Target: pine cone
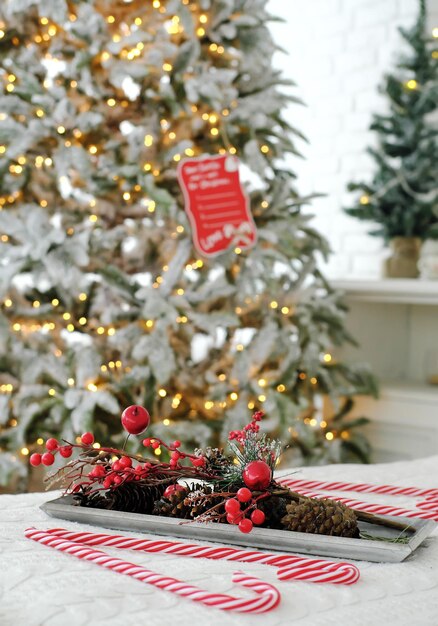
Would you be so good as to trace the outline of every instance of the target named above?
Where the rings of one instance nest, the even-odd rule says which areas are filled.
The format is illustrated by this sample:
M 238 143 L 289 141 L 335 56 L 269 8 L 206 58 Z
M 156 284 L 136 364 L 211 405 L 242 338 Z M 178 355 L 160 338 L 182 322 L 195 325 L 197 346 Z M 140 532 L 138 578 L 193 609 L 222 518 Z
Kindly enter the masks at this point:
M 287 514 L 281 520 L 282 527 L 287 530 L 299 532 L 311 533 L 335 536 L 352 537 L 358 537 L 359 535 L 357 524 L 357 518 L 354 511 L 342 504 L 328 499 L 316 499 L 303 497 L 297 502 L 292 502 L 286 505 Z
M 152 514 L 185 519 L 194 519 L 201 515 L 220 502 L 223 498 L 207 498 L 203 499 L 202 496 L 207 496 L 213 493 L 211 488 L 205 485 L 196 484 L 184 491 L 177 491 L 168 498 L 163 497 L 155 503 Z
M 263 527 L 278 529 L 282 529 L 282 519 L 287 513 L 286 507 L 288 502 L 285 498 L 273 496 L 259 500 L 256 507 L 263 511 L 265 515 L 265 522 L 263 523 Z
M 224 455 L 222 449 L 207 447 L 205 450 L 201 451 L 204 458 L 205 458 L 206 464 L 204 469 L 213 473 L 216 473 L 221 470 L 225 467 L 230 463 L 229 459 Z
M 177 491 L 167 498 L 158 499 L 154 504 L 152 514 L 169 517 L 175 517 L 185 519 L 190 519 L 191 507 L 184 504 L 184 502 L 188 493 L 188 489 L 184 491 Z
M 100 492 L 85 493 L 79 493 L 74 495 L 74 501 L 80 506 L 127 512 L 147 514 L 151 514 L 154 506 L 155 501 L 161 497 L 167 485 L 146 485 L 139 482 L 126 482 L 115 488 L 108 491 L 104 494 Z

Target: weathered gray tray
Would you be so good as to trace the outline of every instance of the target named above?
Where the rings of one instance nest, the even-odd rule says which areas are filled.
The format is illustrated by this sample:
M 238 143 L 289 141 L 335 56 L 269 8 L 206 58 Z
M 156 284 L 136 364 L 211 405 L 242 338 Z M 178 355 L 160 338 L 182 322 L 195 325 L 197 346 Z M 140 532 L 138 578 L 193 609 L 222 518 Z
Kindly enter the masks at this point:
M 73 505 L 71 496 L 64 496 L 43 504 L 40 508 L 49 515 L 53 517 L 114 529 L 147 533 L 229 544 L 288 552 L 380 562 L 400 562 L 407 558 L 429 535 L 435 527 L 434 521 L 406 519 L 398 517 L 393 519 L 414 527 L 416 531 L 411 534 L 409 542 L 404 544 L 362 539 L 354 539 L 259 528 L 254 528 L 250 534 L 242 534 L 236 526 L 221 524 L 182 523 L 179 519 L 165 517 L 89 508 Z M 359 522 L 360 529 L 371 535 L 391 539 L 400 535 L 400 531 L 370 524 Z

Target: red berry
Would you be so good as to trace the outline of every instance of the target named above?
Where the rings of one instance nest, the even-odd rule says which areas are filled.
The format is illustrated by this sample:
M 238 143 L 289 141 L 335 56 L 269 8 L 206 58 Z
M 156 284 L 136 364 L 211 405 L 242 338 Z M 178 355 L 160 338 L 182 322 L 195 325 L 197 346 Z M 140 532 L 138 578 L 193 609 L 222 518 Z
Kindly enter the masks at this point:
M 59 452 L 62 457 L 65 458 L 69 458 L 72 454 L 72 446 L 70 446 L 66 445 L 59 448 Z
M 132 467 L 132 461 L 130 457 L 124 456 L 119 461 L 120 465 L 124 468 L 127 468 Z
M 160 442 L 156 441 L 153 441 L 151 445 L 152 448 L 154 449 L 158 449 L 160 446 Z
M 239 513 L 240 511 L 240 504 L 237 499 L 231 498 L 225 502 L 225 511 L 231 515 L 235 515 Z
M 147 438 L 142 441 L 144 442 L 142 442 L 145 447 L 149 447 L 151 444 L 151 439 L 149 438 Z
M 109 475 L 103 482 L 103 487 L 106 489 L 110 488 L 113 482 L 111 477 Z
M 29 460 L 31 465 L 35 467 L 40 465 L 42 459 L 41 454 L 37 453 L 35 453 L 31 455 Z
M 144 407 L 137 405 L 133 405 L 126 408 L 123 412 L 121 417 L 121 421 L 124 428 L 129 434 L 137 435 L 143 432 L 148 426 L 150 422 L 150 416 L 148 412 Z
M 179 440 L 175 440 L 172 445 L 172 447 L 177 448 L 181 446 L 181 442 Z
M 197 458 L 191 459 L 193 466 L 198 467 L 203 467 L 205 464 L 205 460 L 203 457 L 199 457 Z
M 163 494 L 163 497 L 168 498 L 169 498 L 175 493 L 179 491 L 187 491 L 187 489 L 181 485 L 177 484 L 172 484 L 167 487 Z
M 251 520 L 247 518 L 243 518 L 239 523 L 239 530 L 243 533 L 247 534 L 247 533 L 251 532 L 252 528 L 253 528 L 253 524 Z
M 46 448 L 48 451 L 52 451 L 58 448 L 58 441 L 54 438 L 49 438 L 46 443 Z
M 54 463 L 55 459 L 54 455 L 50 452 L 46 452 L 41 456 L 41 460 L 42 464 L 46 466 L 50 466 Z
M 242 476 L 244 482 L 249 489 L 264 490 L 268 488 L 272 478 L 272 471 L 268 464 L 264 461 L 259 460 L 248 463 L 243 471 Z
M 240 502 L 244 503 L 249 502 L 252 498 L 252 494 L 250 490 L 244 487 L 240 488 L 237 492 L 237 497 Z
M 181 456 L 179 452 L 177 451 L 173 451 L 171 455 L 171 460 L 177 461 L 180 457 Z
M 263 511 L 259 509 L 256 509 L 252 512 L 251 516 L 251 520 L 254 524 L 259 525 L 263 524 L 265 520 L 265 515 Z
M 119 460 L 117 460 L 113 462 L 112 466 L 112 470 L 115 471 L 119 471 L 123 469 L 124 469 Z
M 122 483 L 123 479 L 121 476 L 117 475 L 116 475 L 113 480 L 114 484 L 118 485 Z
M 92 433 L 88 432 L 87 432 L 83 434 L 82 433 L 81 440 L 84 445 L 92 445 L 94 442 L 94 437 Z
M 242 519 L 242 513 L 239 513 L 235 515 L 228 513 L 226 518 L 229 524 L 231 524 L 235 525 L 239 524 Z
M 104 476 L 107 474 L 103 465 L 95 465 L 91 473 L 88 475 L 91 477 L 99 478 Z

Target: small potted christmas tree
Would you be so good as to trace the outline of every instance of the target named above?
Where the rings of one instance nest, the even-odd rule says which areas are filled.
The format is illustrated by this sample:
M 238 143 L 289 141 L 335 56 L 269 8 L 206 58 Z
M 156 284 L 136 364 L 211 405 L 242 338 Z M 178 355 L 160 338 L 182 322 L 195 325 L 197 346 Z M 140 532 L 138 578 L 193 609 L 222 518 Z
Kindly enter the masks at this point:
M 345 209 L 347 213 L 359 219 L 375 222 L 378 226 L 370 234 L 383 237 L 392 249 L 392 254 L 385 262 L 384 275 L 393 278 L 416 278 L 418 274 L 417 262 L 422 240 L 438 235 L 437 193 L 436 189 L 438 154 L 436 119 L 438 97 L 438 50 L 432 46 L 425 29 L 426 15 L 425 0 L 420 0 L 420 12 L 415 24 L 409 31 L 400 27 L 400 33 L 410 48 L 397 64 L 397 73 L 387 75 L 382 91 L 389 98 L 390 112 L 386 115 L 375 114 L 370 128 L 378 134 L 378 147 L 367 149 L 377 166 L 371 182 L 350 183 L 349 190 L 362 192 L 355 207 Z

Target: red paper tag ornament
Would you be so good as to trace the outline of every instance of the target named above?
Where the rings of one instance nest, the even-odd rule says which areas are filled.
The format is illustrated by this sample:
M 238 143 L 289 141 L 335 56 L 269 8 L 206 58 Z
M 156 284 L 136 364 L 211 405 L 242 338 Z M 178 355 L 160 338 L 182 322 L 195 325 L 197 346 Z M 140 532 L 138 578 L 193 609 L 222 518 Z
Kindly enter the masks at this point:
M 215 256 L 231 247 L 248 248 L 255 244 L 257 235 L 255 226 L 249 207 L 249 200 L 240 182 L 239 175 L 239 162 L 236 157 L 229 155 L 208 156 L 186 159 L 180 162 L 178 169 L 178 178 L 185 198 L 185 209 L 189 217 L 192 228 L 194 245 L 201 254 L 207 256 Z

